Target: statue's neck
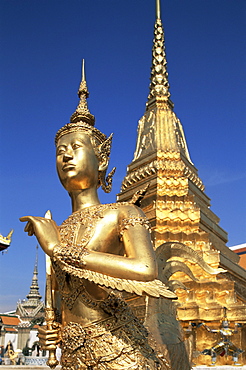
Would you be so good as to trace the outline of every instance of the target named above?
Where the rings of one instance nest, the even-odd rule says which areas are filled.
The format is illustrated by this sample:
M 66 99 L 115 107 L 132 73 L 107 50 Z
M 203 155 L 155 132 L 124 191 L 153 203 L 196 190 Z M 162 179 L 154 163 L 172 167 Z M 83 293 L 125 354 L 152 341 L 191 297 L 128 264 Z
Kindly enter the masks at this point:
M 94 189 L 90 188 L 91 189 L 86 189 L 82 190 L 74 191 L 70 193 L 69 194 L 71 198 L 72 204 L 72 212 L 75 212 L 94 205 L 100 204 L 99 198 L 98 197 L 97 190 L 93 188 Z

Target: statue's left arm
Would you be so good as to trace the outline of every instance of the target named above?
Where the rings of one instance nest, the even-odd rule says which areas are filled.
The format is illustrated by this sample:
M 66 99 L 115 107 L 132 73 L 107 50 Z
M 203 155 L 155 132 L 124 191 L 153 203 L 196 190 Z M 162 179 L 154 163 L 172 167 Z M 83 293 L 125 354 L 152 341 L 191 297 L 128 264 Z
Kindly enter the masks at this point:
M 149 224 L 145 216 L 141 210 L 133 205 L 122 207 L 118 217 L 118 224 L 115 228 L 118 236 L 122 241 L 124 248 L 124 255 L 120 255 L 115 252 L 110 253 L 98 251 L 97 245 L 100 243 L 103 245 L 110 242 L 109 231 L 106 224 L 100 235 L 91 239 L 88 249 L 76 246 L 72 247 L 67 247 L 59 244 L 54 250 L 54 259 L 63 264 L 67 264 L 79 269 L 82 268 L 114 277 L 119 278 L 143 281 L 153 281 L 157 276 L 157 266 L 150 236 Z
M 122 243 L 124 247 L 124 255 L 120 255 L 113 251 L 108 252 L 104 250 L 97 249 L 97 244 L 110 242 L 110 238 L 106 232 L 107 224 L 99 235 L 90 241 L 90 248 L 65 244 L 61 242 L 58 228 L 54 221 L 43 218 L 29 216 L 21 218 L 21 221 L 28 221 L 25 230 L 30 235 L 35 234 L 43 250 L 53 259 L 54 265 L 58 264 L 61 269 L 69 274 L 88 280 L 100 285 L 141 295 L 144 294 L 157 297 L 161 296 L 175 299 L 176 295 L 172 292 L 160 281 L 156 279 L 157 275 L 157 266 L 155 258 L 155 254 L 152 246 L 147 219 L 139 208 L 129 205 L 129 208 L 126 207 L 126 213 L 121 212 L 119 216 L 119 221 L 116 227 L 117 237 L 122 239 Z

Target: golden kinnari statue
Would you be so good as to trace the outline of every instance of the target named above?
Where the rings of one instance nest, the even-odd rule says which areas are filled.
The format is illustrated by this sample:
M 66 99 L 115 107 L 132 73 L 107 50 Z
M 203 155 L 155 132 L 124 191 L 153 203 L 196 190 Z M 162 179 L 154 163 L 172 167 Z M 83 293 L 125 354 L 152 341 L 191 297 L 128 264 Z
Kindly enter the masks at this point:
M 175 294 L 166 287 L 157 277 L 158 273 L 156 260 L 150 236 L 150 226 L 143 212 L 131 202 L 108 204 L 100 204 L 97 191 L 100 185 L 106 192 L 110 192 L 113 171 L 106 177 L 111 145 L 112 135 L 108 138 L 94 127 L 94 116 L 88 111 L 87 102 L 88 92 L 83 70 L 83 75 L 79 90 L 80 102 L 75 112 L 71 117 L 71 121 L 58 131 L 56 137 L 56 163 L 59 179 L 71 197 L 72 205 L 72 214 L 59 227 L 51 218 L 49 213 L 44 217 L 25 216 L 19 220 L 27 222 L 25 230 L 29 235 L 35 235 L 40 245 L 48 257 L 46 303 L 46 326 L 40 327 L 39 336 L 42 347 L 50 350 L 49 367 L 56 368 L 55 350 L 57 343 L 62 343 L 62 355 L 61 362 L 63 370 L 88 369 L 98 370 L 111 369 L 171 369 L 166 359 L 150 346 L 146 329 L 121 297 L 119 291 L 124 291 L 141 296 L 176 298 Z M 49 257 L 51 262 L 49 267 Z

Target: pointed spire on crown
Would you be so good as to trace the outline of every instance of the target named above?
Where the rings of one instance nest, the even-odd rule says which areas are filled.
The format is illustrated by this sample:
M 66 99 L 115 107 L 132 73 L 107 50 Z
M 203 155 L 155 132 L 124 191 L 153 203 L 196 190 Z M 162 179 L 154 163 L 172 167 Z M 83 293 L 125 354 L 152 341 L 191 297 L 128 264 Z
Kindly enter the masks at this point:
M 95 117 L 91 114 L 88 108 L 87 101 L 87 99 L 89 96 L 85 75 L 85 67 L 84 58 L 82 61 L 82 77 L 78 92 L 78 95 L 80 100 L 75 112 L 71 115 L 70 122 L 72 123 L 83 122 L 88 124 L 92 126 L 94 126 L 95 121 Z
M 154 98 L 158 96 L 163 98 L 168 101 L 173 108 L 173 103 L 169 100 L 170 95 L 167 68 L 167 64 L 165 51 L 164 36 L 164 32 L 161 17 L 160 0 L 156 0 L 156 19 L 154 29 L 154 36 L 152 52 L 152 61 L 150 83 L 150 92 L 148 98 L 147 106 L 152 102 Z
M 87 86 L 85 75 L 85 64 L 83 58 L 82 63 L 82 77 L 78 92 L 78 95 L 80 100 L 78 105 L 75 111 L 72 115 L 70 119 L 70 123 L 66 124 L 57 131 L 55 138 L 55 145 L 57 145 L 60 138 L 65 135 L 69 133 L 80 131 L 90 133 L 94 138 L 96 140 L 100 143 L 104 142 L 108 137 L 95 127 L 95 117 L 90 112 L 88 108 L 87 101 L 89 94 Z

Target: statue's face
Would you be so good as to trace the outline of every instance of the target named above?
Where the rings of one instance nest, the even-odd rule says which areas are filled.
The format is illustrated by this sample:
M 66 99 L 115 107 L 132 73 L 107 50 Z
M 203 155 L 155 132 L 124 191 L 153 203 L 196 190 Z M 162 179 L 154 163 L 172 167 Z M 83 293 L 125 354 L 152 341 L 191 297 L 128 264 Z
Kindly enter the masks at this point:
M 88 189 L 93 187 L 97 187 L 98 181 L 98 168 L 99 164 L 92 145 L 90 138 L 87 134 L 80 132 L 75 132 L 67 134 L 60 138 L 57 144 L 56 159 L 56 165 L 59 178 L 65 189 L 70 192 L 74 190 Z

